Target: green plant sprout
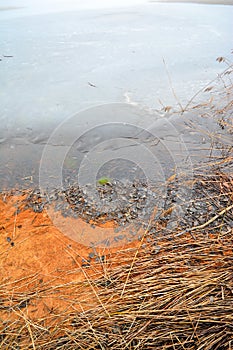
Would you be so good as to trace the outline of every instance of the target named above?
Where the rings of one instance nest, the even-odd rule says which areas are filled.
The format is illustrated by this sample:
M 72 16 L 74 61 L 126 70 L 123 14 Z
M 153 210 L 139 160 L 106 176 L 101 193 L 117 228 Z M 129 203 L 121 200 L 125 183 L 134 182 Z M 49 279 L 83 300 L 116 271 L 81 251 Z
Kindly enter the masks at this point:
M 101 177 L 101 178 L 97 180 L 97 182 L 99 185 L 103 185 L 110 184 L 111 183 L 111 179 L 107 177 Z

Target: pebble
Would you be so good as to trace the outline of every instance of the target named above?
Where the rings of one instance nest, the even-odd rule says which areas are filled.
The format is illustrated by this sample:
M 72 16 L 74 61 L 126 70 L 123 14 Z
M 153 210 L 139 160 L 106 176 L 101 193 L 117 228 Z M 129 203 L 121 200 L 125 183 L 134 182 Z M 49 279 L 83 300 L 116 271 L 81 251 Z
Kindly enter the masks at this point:
M 64 217 L 81 217 L 87 222 L 91 220 L 96 221 L 106 221 L 113 220 L 120 226 L 126 225 L 132 221 L 140 220 L 143 221 L 144 214 L 150 214 L 154 208 L 156 200 L 156 194 L 152 191 L 150 191 L 147 185 L 139 182 L 139 181 L 124 183 L 118 180 L 114 180 L 111 184 L 100 186 L 93 190 L 93 195 L 90 196 L 87 187 L 80 188 L 77 183 L 69 184 L 69 181 L 64 181 L 66 188 L 60 189 L 54 189 L 48 193 L 41 193 L 37 188 L 29 194 L 25 202 L 25 208 L 27 207 L 31 208 L 36 212 L 42 212 L 47 204 L 55 203 L 54 204 L 55 211 L 60 211 Z M 115 228 L 115 233 L 120 232 L 121 227 Z M 117 239 L 122 239 L 118 237 Z
M 124 183 L 118 180 L 112 181 L 111 185 L 98 186 L 90 191 L 90 187 L 80 187 L 73 181 L 72 185 L 68 180 L 64 182 L 66 187 L 50 191 L 50 193 L 42 193 L 37 189 L 29 193 L 25 201 L 25 208 L 31 208 L 36 212 L 41 212 L 45 209 L 47 204 L 54 204 L 55 210 L 61 212 L 64 217 L 80 217 L 87 222 L 94 221 L 102 223 L 110 220 L 116 222 L 118 226 L 113 229 L 116 234 L 120 232 L 123 226 L 127 226 L 130 222 L 135 224 L 135 231 L 130 232 L 131 237 L 137 238 L 137 230 L 145 224 L 145 229 L 147 228 L 148 220 L 153 212 L 155 207 L 159 207 L 158 212 L 176 206 L 170 217 L 163 218 L 163 224 L 164 229 L 172 230 L 179 226 L 183 228 L 200 225 L 213 217 L 218 209 L 224 207 L 229 200 L 229 196 L 222 194 L 221 196 L 215 195 L 214 204 L 211 199 L 217 190 L 214 186 L 210 186 L 208 180 L 203 188 L 203 181 L 196 181 L 193 187 L 190 191 L 188 201 L 184 201 L 186 188 L 181 199 L 177 194 L 179 191 L 179 184 L 173 183 L 169 183 L 166 194 L 159 195 L 156 188 L 152 191 L 147 184 L 137 181 Z M 215 221 L 215 225 L 224 221 L 224 225 L 223 229 L 232 224 L 232 218 L 230 212 Z M 115 242 L 122 240 L 126 236 L 119 234 L 114 239 Z M 157 226 L 152 224 L 150 232 L 157 233 Z M 102 242 L 106 247 L 110 244 L 110 240 L 108 239 Z M 16 214 L 20 214 L 20 209 L 16 207 Z M 137 239 L 141 241 L 141 235 Z
M 123 240 L 125 237 L 125 235 L 119 235 L 114 237 L 114 241 L 117 242 L 120 240 Z
M 95 261 L 98 262 L 105 262 L 105 256 L 104 255 L 102 256 L 99 257 L 99 256 L 95 258 Z

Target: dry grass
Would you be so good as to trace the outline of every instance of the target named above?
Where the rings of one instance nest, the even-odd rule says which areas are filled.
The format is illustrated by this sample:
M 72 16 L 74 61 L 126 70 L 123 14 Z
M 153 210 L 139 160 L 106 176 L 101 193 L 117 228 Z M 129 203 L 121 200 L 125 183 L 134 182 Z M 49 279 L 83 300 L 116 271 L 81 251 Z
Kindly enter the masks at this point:
M 16 349 L 18 344 L 20 349 L 150 349 L 231 349 L 231 344 L 233 333 L 233 315 L 232 311 L 233 295 L 233 275 L 232 260 L 233 232 L 229 230 L 218 235 L 209 237 L 202 233 L 195 242 L 187 237 L 178 238 L 173 236 L 157 239 L 155 247 L 139 253 L 132 269 L 130 261 L 108 274 L 108 279 L 102 279 L 92 282 L 98 293 L 99 303 L 94 307 L 82 312 L 75 311 L 61 314 L 36 321 L 27 318 L 26 308 L 21 309 L 20 304 L 28 299 L 33 300 L 33 294 L 14 295 L 19 305 L 10 311 L 18 315 L 16 321 L 5 323 L 1 338 L 1 349 Z M 79 295 L 92 299 L 91 291 L 87 292 L 81 283 L 75 285 L 78 303 L 82 309 L 82 302 Z M 130 272 L 126 287 L 125 282 L 129 272 Z M 38 294 L 42 295 L 45 291 L 41 290 Z M 52 325 L 46 325 L 50 319 Z M 9 298 L 9 294 L 1 297 Z M 66 286 L 60 286 L 61 291 Z M 45 292 L 52 293 L 52 289 Z M 125 288 L 123 296 L 121 291 Z
M 179 236 L 179 227 L 171 234 L 166 233 L 166 229 L 155 234 L 150 233 L 150 227 L 145 234 L 144 241 L 150 237 L 152 243 L 147 243 L 146 247 L 138 249 L 133 256 L 126 253 L 120 266 L 111 268 L 111 256 L 108 264 L 104 266 L 105 275 L 95 280 L 87 277 L 86 282 L 75 282 L 68 285 L 59 285 L 55 287 L 43 285 L 35 291 L 29 289 L 27 293 L 17 292 L 16 285 L 12 286 L 15 290 L 10 299 L 8 286 L 1 286 L 1 300 L 7 312 L 15 315 L 14 321 L 2 322 L 1 349 L 63 349 L 212 349 L 231 349 L 233 338 L 233 231 L 232 226 L 233 210 L 228 210 L 219 215 L 226 224 L 220 228 L 212 221 L 218 228 L 206 226 L 195 230 L 195 240 L 189 233 Z M 35 320 L 27 317 L 27 303 L 33 303 L 34 300 L 50 294 L 56 298 L 68 297 L 65 292 L 69 288 L 73 297 L 67 310 L 57 310 L 57 312 L 49 312 L 46 318 Z M 226 175 L 218 174 L 214 178 L 207 180 L 206 185 L 217 197 L 223 195 L 230 201 L 224 202 L 226 208 L 233 203 L 233 179 Z M 24 283 L 32 282 L 37 276 L 31 276 Z

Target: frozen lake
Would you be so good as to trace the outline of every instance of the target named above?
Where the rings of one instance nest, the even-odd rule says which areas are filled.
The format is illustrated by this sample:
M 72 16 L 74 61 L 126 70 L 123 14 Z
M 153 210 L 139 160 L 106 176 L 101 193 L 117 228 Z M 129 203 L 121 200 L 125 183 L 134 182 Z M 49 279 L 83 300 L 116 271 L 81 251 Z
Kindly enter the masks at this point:
M 77 1 L 54 1 L 35 3 L 28 1 L 11 0 L 0 6 L 0 79 L 1 83 L 0 98 L 0 157 L 1 161 L 0 170 L 2 175 L 1 188 L 15 183 L 17 176 L 30 176 L 30 167 L 38 168 L 42 150 L 53 130 L 66 118 L 86 108 L 102 104 L 132 102 L 141 106 L 157 109 L 161 109 L 161 102 L 165 105 L 175 105 L 176 101 L 172 92 L 168 74 L 172 80 L 172 85 L 181 103 L 185 103 L 199 90 L 216 77 L 224 68 L 215 60 L 219 56 L 230 57 L 233 33 L 232 27 L 233 11 L 232 6 L 167 3 L 156 3 L 137 0 L 123 2 L 115 1 L 111 2 Z M 10 172 L 4 177 L 6 165 Z M 80 125 L 89 121 L 80 119 Z

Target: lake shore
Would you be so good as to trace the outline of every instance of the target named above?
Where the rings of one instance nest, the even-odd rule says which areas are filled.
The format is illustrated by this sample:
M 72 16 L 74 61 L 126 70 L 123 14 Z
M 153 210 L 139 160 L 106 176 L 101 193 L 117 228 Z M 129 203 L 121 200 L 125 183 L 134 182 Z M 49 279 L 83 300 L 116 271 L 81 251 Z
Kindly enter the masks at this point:
M 231 0 L 176 0 L 178 1 L 170 0 L 151 0 L 148 2 L 153 3 L 195 3 L 199 4 L 220 5 L 233 5 L 233 1 Z

